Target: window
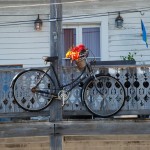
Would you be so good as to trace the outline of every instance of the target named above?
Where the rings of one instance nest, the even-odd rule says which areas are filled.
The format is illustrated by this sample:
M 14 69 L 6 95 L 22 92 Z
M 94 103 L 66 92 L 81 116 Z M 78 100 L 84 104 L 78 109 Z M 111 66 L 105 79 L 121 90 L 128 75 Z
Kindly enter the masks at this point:
M 64 39 L 63 37 L 64 41 L 64 47 L 65 53 L 71 46 L 76 45 L 76 29 L 72 29 L 74 28 L 70 29 L 64 29 Z
M 63 34 L 64 41 L 63 41 L 62 45 L 66 45 L 66 46 L 63 46 L 61 50 L 62 57 L 65 57 L 65 54 L 69 46 L 76 45 L 82 43 L 86 45 L 90 51 L 94 52 L 94 55 L 96 55 L 97 59 L 103 61 L 105 61 L 110 60 L 110 56 L 108 48 L 108 16 L 98 16 L 94 17 L 94 16 L 90 18 L 74 18 L 67 20 L 63 21 Z M 64 31 L 66 36 L 67 28 L 68 29 L 70 29 L 67 31 L 71 33 L 71 29 L 72 31 L 72 40 L 66 40 L 65 41 L 66 37 L 65 35 L 64 37 Z M 70 44 L 67 46 L 66 41 L 69 41 Z M 90 52 L 90 57 L 94 57 L 93 56 Z
M 67 26 L 67 27 L 63 29 L 63 46 L 64 44 L 63 50 L 64 54 L 63 55 L 65 58 L 65 55 L 68 49 L 71 47 L 82 43 L 83 44 L 88 48 L 89 52 L 89 57 L 87 58 L 91 59 L 96 58 L 98 60 L 100 60 L 101 56 L 100 49 L 100 26 L 85 25 L 81 25 L 79 26 Z M 64 60 L 67 62 L 67 59 Z M 69 63 L 66 64 L 69 65 Z
M 92 27 L 94 28 L 90 27 L 92 28 L 83 28 L 82 31 L 82 39 L 83 45 L 84 43 L 89 50 L 89 57 L 92 58 L 94 57 L 100 60 L 100 28 L 98 27 Z

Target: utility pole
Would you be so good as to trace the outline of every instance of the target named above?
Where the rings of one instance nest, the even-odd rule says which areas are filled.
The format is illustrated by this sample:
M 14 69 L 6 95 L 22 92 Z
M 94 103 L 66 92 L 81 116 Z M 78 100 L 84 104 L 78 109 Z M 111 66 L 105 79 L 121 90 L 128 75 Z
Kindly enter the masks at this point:
M 61 51 L 61 41 L 62 23 L 62 7 L 61 0 L 50 0 L 50 56 L 57 56 L 60 58 L 54 64 L 57 73 L 59 76 L 61 65 L 61 58 L 62 60 Z M 61 120 L 62 118 L 62 105 L 60 100 L 54 100 L 50 108 L 50 121 L 54 121 Z M 58 68 L 59 66 L 59 70 Z M 54 103 L 54 107 L 53 105 Z
M 50 20 L 53 20 L 50 23 L 50 46 L 51 44 L 50 49 L 51 49 L 50 51 L 50 55 L 53 56 L 58 56 L 59 58 L 58 65 L 62 64 L 61 63 L 62 54 L 61 51 L 61 40 L 62 24 L 62 7 L 61 0 L 50 0 Z
M 54 63 L 55 68 L 58 74 L 60 73 L 60 69 L 59 70 L 58 67 L 60 68 L 61 65 L 61 60 L 62 56 L 61 49 L 61 41 L 62 23 L 62 5 L 61 0 L 50 0 L 50 56 L 58 56 L 58 61 Z M 53 150 L 62 150 L 62 135 L 58 134 L 55 127 L 55 122 L 58 121 L 62 120 L 62 103 L 60 100 L 54 99 L 51 104 L 50 107 L 50 121 L 54 123 L 54 130 L 53 134 L 50 135 L 50 149 Z

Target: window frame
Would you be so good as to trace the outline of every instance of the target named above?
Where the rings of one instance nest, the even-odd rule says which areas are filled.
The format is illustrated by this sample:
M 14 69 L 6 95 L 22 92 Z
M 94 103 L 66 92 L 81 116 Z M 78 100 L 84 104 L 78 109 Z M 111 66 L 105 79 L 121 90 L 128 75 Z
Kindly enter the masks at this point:
M 72 25 L 64 26 L 63 29 L 75 29 L 76 31 L 76 38 L 77 36 L 76 41 L 76 45 L 78 45 L 82 43 L 83 43 L 83 29 L 86 28 L 99 28 L 100 30 L 100 25 L 96 24 L 90 25 L 91 24 L 86 24 L 84 25 L 83 24 L 76 26 L 77 25 Z M 99 57 L 93 57 L 96 58 L 101 59 L 101 52 Z M 90 58 L 94 58 L 92 57 L 87 57 Z M 64 59 L 66 59 L 65 57 Z M 100 41 L 99 42 L 100 44 Z M 100 52 L 100 49 L 99 50 Z
M 63 29 L 68 28 L 74 28 L 79 29 L 77 33 L 78 34 L 79 34 L 78 32 L 82 33 L 82 27 L 81 30 L 79 26 L 84 27 L 95 27 L 99 26 L 100 28 L 100 53 L 101 59 L 102 61 L 107 60 L 109 59 L 108 50 L 108 16 L 103 16 L 101 17 L 94 17 L 90 18 L 74 19 L 63 21 L 62 26 Z M 81 38 L 78 38 L 78 40 L 76 44 L 78 44 L 82 43 L 82 36 L 76 36 Z

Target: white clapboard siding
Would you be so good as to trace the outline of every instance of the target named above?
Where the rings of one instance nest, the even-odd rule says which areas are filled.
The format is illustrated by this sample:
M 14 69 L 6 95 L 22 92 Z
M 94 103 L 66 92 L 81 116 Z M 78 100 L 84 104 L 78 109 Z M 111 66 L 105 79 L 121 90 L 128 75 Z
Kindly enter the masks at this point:
M 48 15 L 42 16 L 44 21 L 43 24 L 42 31 L 35 31 L 34 28 L 34 21 L 37 17 L 37 15 L 33 15 L 19 16 L 20 15 L 5 16 L 1 15 L 3 16 L 0 16 L 0 65 L 17 64 L 22 64 L 24 68 L 25 67 L 43 66 L 45 64 L 44 63 L 42 59 L 43 56 L 48 56 L 50 53 L 50 38 L 49 31 L 50 29 L 48 20 L 49 16 Z
M 135 57 L 136 61 L 140 63 L 140 61 L 145 61 L 146 64 L 150 63 L 150 49 L 146 47 L 146 45 L 144 41 L 142 39 L 141 20 L 142 19 L 146 28 L 147 33 L 148 41 L 150 41 L 150 23 L 149 19 L 150 15 L 150 11 L 146 11 L 143 16 L 139 13 L 141 12 L 129 13 L 127 13 L 121 14 L 124 20 L 123 28 L 119 29 L 118 30 L 115 26 L 115 21 L 114 21 L 117 16 L 111 15 L 109 15 L 109 54 L 110 60 L 122 59 L 121 58 L 120 56 L 127 56 L 129 52 L 134 53 L 134 52 L 137 53 Z M 142 54 L 142 59 L 141 57 Z

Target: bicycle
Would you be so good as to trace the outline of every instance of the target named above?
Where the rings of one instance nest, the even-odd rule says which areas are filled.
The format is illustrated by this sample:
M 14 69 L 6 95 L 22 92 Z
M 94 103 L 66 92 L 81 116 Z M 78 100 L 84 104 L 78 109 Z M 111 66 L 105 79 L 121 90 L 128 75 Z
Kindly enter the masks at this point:
M 81 83 L 82 83 L 81 96 L 81 100 L 85 106 L 94 116 L 103 117 L 103 118 L 112 116 L 119 112 L 123 106 L 125 101 L 125 90 L 123 86 L 119 80 L 109 75 L 95 74 L 93 70 L 92 65 L 88 63 L 86 58 L 83 59 L 85 64 L 83 69 L 78 77 L 69 83 L 63 85 L 60 81 L 53 64 L 59 57 L 44 57 L 44 61 L 47 63 L 48 61 L 50 64 L 46 71 L 39 69 L 33 68 L 27 69 L 21 72 L 14 77 L 11 84 L 13 97 L 18 105 L 24 110 L 33 112 L 36 111 L 40 111 L 47 108 L 51 104 L 52 100 L 58 99 L 62 100 L 64 106 L 69 98 L 71 90 L 73 89 Z M 53 71 L 54 76 L 51 76 L 48 72 Z M 68 86 L 73 85 L 72 88 Z

